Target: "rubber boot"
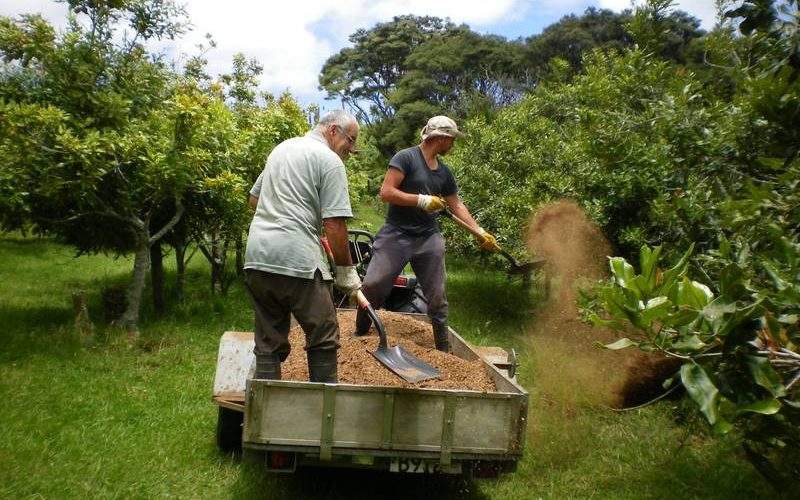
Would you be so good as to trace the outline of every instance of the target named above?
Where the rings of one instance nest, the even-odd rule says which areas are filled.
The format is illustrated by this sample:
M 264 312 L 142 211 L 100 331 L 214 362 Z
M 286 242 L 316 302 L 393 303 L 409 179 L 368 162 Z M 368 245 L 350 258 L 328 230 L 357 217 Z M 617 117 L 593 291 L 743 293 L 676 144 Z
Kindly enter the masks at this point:
M 281 375 L 280 360 L 278 355 L 273 354 L 271 355 L 256 355 L 256 369 L 253 379 L 272 380 L 281 380 Z
M 363 308 L 359 307 L 356 314 L 356 324 L 353 336 L 358 337 L 368 335 L 372 323 L 371 319 L 367 313 Z
M 310 382 L 331 383 L 337 383 L 338 379 L 337 374 L 337 354 L 336 350 L 321 350 L 317 349 L 315 350 L 307 351 L 307 357 Z
M 436 349 L 446 353 L 450 353 L 449 333 L 447 324 L 443 324 L 434 322 L 432 324 L 434 340 Z

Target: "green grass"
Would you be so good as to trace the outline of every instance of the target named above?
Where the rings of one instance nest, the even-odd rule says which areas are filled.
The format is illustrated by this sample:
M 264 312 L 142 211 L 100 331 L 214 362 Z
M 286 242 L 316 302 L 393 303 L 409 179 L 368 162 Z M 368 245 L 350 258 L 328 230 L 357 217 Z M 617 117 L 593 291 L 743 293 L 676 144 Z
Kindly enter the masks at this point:
M 496 499 L 567 498 L 768 498 L 774 495 L 757 473 L 741 458 L 735 439 L 685 438 L 685 429 L 675 421 L 674 401 L 631 412 L 614 412 L 575 395 L 585 390 L 568 377 L 569 369 L 557 377 L 543 377 L 541 359 L 529 339 L 538 304 L 545 300 L 535 286 L 527 289 L 506 280 L 499 262 L 449 260 L 448 290 L 452 327 L 474 343 L 515 347 L 522 357 L 519 381 L 531 392 L 526 454 L 517 471 L 493 483 L 336 470 L 302 471 L 292 476 L 268 476 L 256 465 L 218 452 L 215 445 L 216 408 L 210 400 L 218 341 L 223 330 L 252 330 L 252 313 L 239 281 L 225 297 L 209 295 L 207 267 L 198 255 L 190 265 L 184 305 L 171 304 L 166 317 L 156 321 L 148 305 L 143 312 L 142 334 L 137 340 L 103 324 L 100 288 L 126 283 L 132 262 L 100 256 L 73 257 L 71 250 L 51 241 L 0 234 L 0 316 L 3 326 L 0 341 L 0 498 L 453 498 Z M 84 289 L 95 328 L 90 332 L 74 327 L 71 293 Z M 167 260 L 167 282 L 175 278 Z
M 385 209 L 382 203 L 376 199 L 362 202 L 358 205 L 353 207 L 354 213 L 354 217 L 348 221 L 348 229 L 359 229 L 367 231 L 374 235 L 383 224 L 385 217 Z

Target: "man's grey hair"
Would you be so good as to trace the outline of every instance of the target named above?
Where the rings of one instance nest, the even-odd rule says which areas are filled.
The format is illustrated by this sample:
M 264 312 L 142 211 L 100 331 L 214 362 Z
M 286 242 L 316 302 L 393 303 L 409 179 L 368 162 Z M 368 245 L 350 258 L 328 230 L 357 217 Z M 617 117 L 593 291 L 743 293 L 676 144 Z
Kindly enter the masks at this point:
M 315 128 L 321 130 L 326 128 L 331 125 L 336 125 L 344 129 L 348 128 L 350 124 L 356 121 L 352 115 L 341 109 L 337 109 L 325 113 L 320 119 Z

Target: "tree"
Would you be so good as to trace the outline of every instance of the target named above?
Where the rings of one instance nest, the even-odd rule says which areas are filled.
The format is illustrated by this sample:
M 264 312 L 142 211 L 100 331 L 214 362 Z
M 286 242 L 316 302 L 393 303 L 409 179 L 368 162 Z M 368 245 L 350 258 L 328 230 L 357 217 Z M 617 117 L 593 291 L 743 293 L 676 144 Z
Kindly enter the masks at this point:
M 193 180 L 194 165 L 172 162 L 176 151 L 168 125 L 169 107 L 177 102 L 173 94 L 172 75 L 159 58 L 149 56 L 141 43 L 151 38 L 174 37 L 183 31 L 183 10 L 166 1 L 131 0 L 127 1 L 70 1 L 71 14 L 67 30 L 60 37 L 38 16 L 22 16 L 19 20 L 0 19 L 0 45 L 4 60 L 2 75 L 2 137 L 0 144 L 4 189 L 12 196 L 0 209 L 4 229 L 29 227 L 38 232 L 61 236 L 85 253 L 106 250 L 135 254 L 134 273 L 128 294 L 128 307 L 120 321 L 122 326 L 132 331 L 138 331 L 139 308 L 149 262 L 149 248 L 179 220 L 183 212 L 182 193 Z M 162 227 L 151 227 L 155 212 L 169 204 L 173 214 Z M 119 38 L 116 33 L 125 24 L 133 36 Z M 79 22 L 78 15 L 87 22 L 86 28 Z
M 420 128 L 430 116 L 447 113 L 459 119 L 473 112 L 490 113 L 498 107 L 517 100 L 528 85 L 524 70 L 517 64 L 519 44 L 494 35 L 481 35 L 472 31 L 465 25 L 458 26 L 437 18 L 401 16 L 388 23 L 379 24 L 370 30 L 360 30 L 350 37 L 355 46 L 343 50 L 325 63 L 320 79 L 320 86 L 328 91 L 328 98 L 339 98 L 357 111 L 360 119 L 370 127 L 378 150 L 385 158 L 416 139 Z
M 433 36 L 418 46 L 405 60 L 411 69 L 398 81 L 396 88 L 389 95 L 390 101 L 397 112 L 376 126 L 380 147 L 389 151 L 395 151 L 418 139 L 419 128 L 434 114 L 447 114 L 459 120 L 478 113 L 491 115 L 493 110 L 516 101 L 521 97 L 525 88 L 516 55 L 518 45 L 495 35 L 479 35 L 463 25 Z
M 358 112 L 358 118 L 369 125 L 373 120 L 392 116 L 396 110 L 389 101 L 389 94 L 396 88 L 398 81 L 410 70 L 405 60 L 418 46 L 431 37 L 453 27 L 452 23 L 447 22 L 435 17 L 406 15 L 394 17 L 392 21 L 378 24 L 370 30 L 359 29 L 348 38 L 354 47 L 349 47 L 330 57 L 323 66 L 320 78 L 320 89 L 326 90 L 329 99 L 339 99 Z
M 588 8 L 581 17 L 572 14 L 547 27 L 539 34 L 526 38 L 523 62 L 536 77 L 548 77 L 549 63 L 555 56 L 569 62 L 569 76 L 583 72 L 582 60 L 585 55 L 594 50 L 619 50 L 633 48 L 635 42 L 644 50 L 654 51 L 660 57 L 697 69 L 702 59 L 702 47 L 696 43 L 706 34 L 700 27 L 700 21 L 684 12 L 671 9 L 672 0 L 660 0 L 654 3 L 647 3 L 637 10 L 635 16 L 630 9 L 617 13 L 607 9 Z
M 585 53 L 597 48 L 608 49 L 630 48 L 634 42 L 624 26 L 630 19 L 631 12 L 627 10 L 617 13 L 610 10 L 590 7 L 580 17 L 573 14 L 561 18 L 558 22 L 548 26 L 539 34 L 526 38 L 523 58 L 526 65 L 532 68 L 538 73 L 546 73 L 547 65 L 552 58 L 558 57 L 568 62 L 573 73 L 581 72 L 582 60 Z

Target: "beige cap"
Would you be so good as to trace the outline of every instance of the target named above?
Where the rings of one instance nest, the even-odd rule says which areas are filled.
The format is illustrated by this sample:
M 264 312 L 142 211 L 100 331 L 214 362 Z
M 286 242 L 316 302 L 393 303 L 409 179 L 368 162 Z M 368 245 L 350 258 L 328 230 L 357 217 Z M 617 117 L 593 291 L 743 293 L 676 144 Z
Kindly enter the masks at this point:
M 429 119 L 426 125 L 421 132 L 421 137 L 423 141 L 437 136 L 454 137 L 462 137 L 466 135 L 459 131 L 455 122 L 447 116 L 439 115 Z

